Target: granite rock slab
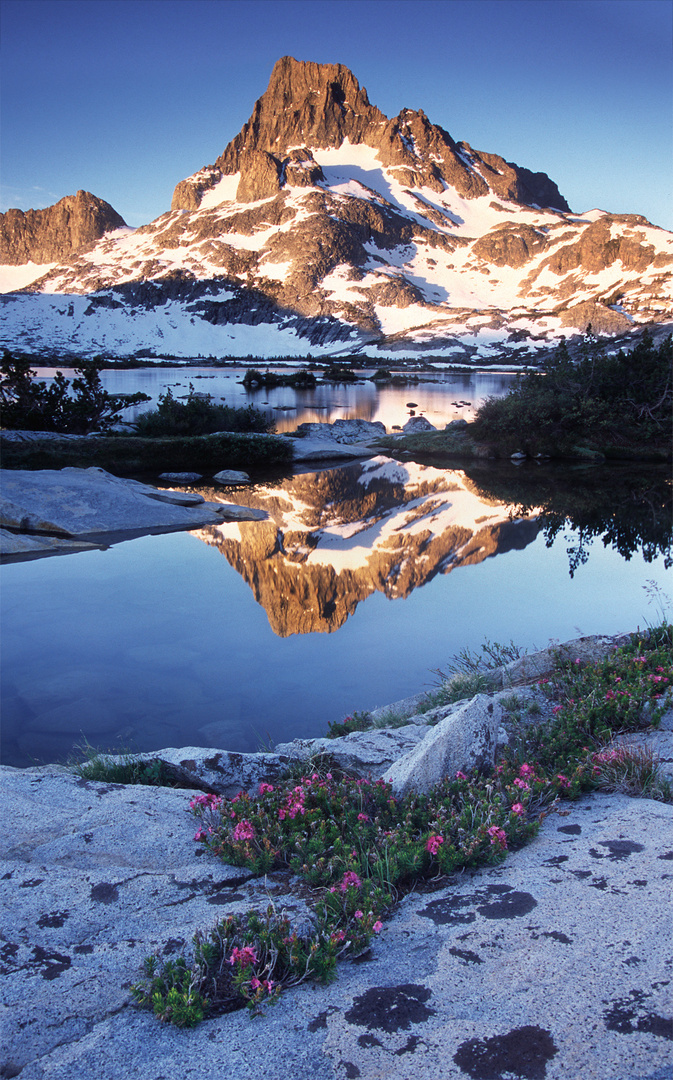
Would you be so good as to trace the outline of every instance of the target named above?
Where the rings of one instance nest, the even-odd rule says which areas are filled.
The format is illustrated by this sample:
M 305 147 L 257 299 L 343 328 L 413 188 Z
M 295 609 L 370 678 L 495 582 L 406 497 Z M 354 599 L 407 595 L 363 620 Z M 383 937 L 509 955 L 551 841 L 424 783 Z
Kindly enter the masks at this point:
M 670 932 L 670 895 L 673 878 L 673 806 L 623 796 L 593 794 L 546 816 L 537 839 L 496 866 L 453 876 L 403 899 L 361 963 L 341 963 L 336 982 L 325 987 L 311 985 L 284 993 L 278 1005 L 252 1021 L 246 1011 L 216 1016 L 190 1031 L 164 1026 L 130 1002 L 129 988 L 149 951 L 176 957 L 197 929 L 207 930 L 219 917 L 273 900 L 300 920 L 306 913 L 286 882 L 251 878 L 247 871 L 222 864 L 193 843 L 194 822 L 187 811 L 191 792 L 84 782 L 55 767 L 30 770 L 1 769 L 0 804 L 4 825 L 0 866 L 5 914 L 0 950 L 3 992 L 1 1074 L 29 1080 L 157 1080 L 166 1076 L 328 1080 L 463 1080 L 487 1075 L 502 1080 L 668 1080 L 673 1069 Z
M 40 550 L 46 555 L 54 550 L 53 538 L 85 540 L 118 539 L 145 533 L 197 528 L 227 520 L 265 520 L 267 515 L 263 511 L 217 502 L 207 502 L 197 493 L 160 489 L 132 480 L 119 478 L 98 467 L 84 469 L 70 468 L 59 470 L 1 470 L 0 525 L 4 532 L 31 536 L 28 555 Z M 0 552 L 4 555 L 20 555 L 16 541 L 9 539 Z

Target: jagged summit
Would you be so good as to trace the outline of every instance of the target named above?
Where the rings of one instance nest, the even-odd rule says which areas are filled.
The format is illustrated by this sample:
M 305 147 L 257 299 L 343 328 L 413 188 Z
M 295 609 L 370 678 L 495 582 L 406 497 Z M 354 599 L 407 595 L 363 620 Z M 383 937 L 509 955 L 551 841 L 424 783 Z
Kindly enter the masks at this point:
M 420 110 L 404 109 L 390 120 L 373 104 L 348 67 L 283 58 L 274 67 L 267 91 L 257 100 L 250 119 L 217 159 L 177 185 L 171 210 L 139 229 L 130 230 L 108 205 L 83 192 L 47 210 L 4 215 L 0 232 L 6 246 L 0 278 L 5 339 L 23 348 L 126 355 L 149 349 L 178 356 L 366 354 L 383 359 L 433 355 L 457 362 L 531 362 L 539 351 L 592 325 L 594 332 L 624 339 L 644 326 L 669 326 L 673 304 L 673 236 L 635 214 L 618 215 L 596 210 L 574 215 L 550 178 L 458 141 Z
M 269 196 L 287 183 L 314 183 L 323 178 L 311 151 L 341 147 L 346 142 L 376 149 L 378 161 L 408 187 L 427 187 L 440 194 L 448 184 L 465 198 L 475 198 L 489 193 L 521 203 L 569 212 L 569 206 L 548 176 L 521 168 L 496 155 L 474 151 L 466 142 L 456 143 L 444 129 L 430 122 L 422 110 L 403 109 L 398 116 L 390 120 L 375 106 L 371 106 L 366 91 L 345 65 L 298 61 L 286 55 L 275 64 L 267 90 L 255 104 L 251 117 L 214 164 L 176 186 L 171 209 L 197 209 L 206 193 L 227 176 L 241 172 L 241 182 L 237 194 L 238 201 L 250 201 Z

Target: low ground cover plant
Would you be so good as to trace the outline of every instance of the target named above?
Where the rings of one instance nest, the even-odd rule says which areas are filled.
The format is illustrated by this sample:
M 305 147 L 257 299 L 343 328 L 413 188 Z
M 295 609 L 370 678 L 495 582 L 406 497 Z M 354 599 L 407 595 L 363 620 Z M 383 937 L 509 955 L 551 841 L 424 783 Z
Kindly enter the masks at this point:
M 312 898 L 311 926 L 294 929 L 285 914 L 270 905 L 264 915 L 254 912 L 222 919 L 208 936 L 196 934 L 192 961 L 147 959 L 144 979 L 132 989 L 136 1002 L 178 1026 L 191 1026 L 210 1014 L 247 1005 L 255 1012 L 276 1000 L 283 988 L 310 979 L 324 981 L 333 977 L 338 957 L 363 953 L 400 895 L 423 880 L 438 879 L 454 871 L 496 863 L 532 838 L 555 802 L 598 788 L 628 791 L 671 800 L 671 786 L 656 778 L 656 762 L 630 747 L 615 751 L 613 741 L 617 735 L 657 726 L 673 687 L 673 626 L 666 624 L 633 637 L 629 643 L 598 663 L 560 662 L 552 677 L 540 681 L 540 687 L 553 703 L 551 723 L 528 723 L 520 739 L 507 747 L 491 775 L 455 773 L 426 795 L 416 794 L 397 799 L 388 783 L 347 776 L 330 767 L 328 759 L 296 778 L 274 785 L 263 783 L 255 796 L 241 792 L 232 800 L 213 795 L 195 795 L 190 804 L 198 823 L 194 840 L 225 863 L 249 867 L 256 875 L 283 869 L 301 877 Z

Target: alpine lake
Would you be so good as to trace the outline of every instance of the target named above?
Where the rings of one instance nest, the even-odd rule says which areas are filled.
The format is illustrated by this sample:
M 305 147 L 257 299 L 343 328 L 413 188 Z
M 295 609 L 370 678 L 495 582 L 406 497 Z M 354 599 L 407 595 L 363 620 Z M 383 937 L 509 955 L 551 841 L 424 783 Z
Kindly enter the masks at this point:
M 584 635 L 634 631 L 669 615 L 672 522 L 670 472 L 666 467 L 562 463 L 430 462 L 383 455 L 339 466 L 304 466 L 267 476 L 254 475 L 249 486 L 223 489 L 205 478 L 190 489 L 268 511 L 271 519 L 142 537 L 92 551 L 4 564 L 0 569 L 2 650 L 2 764 L 18 766 L 68 760 L 87 744 L 103 751 L 147 751 L 170 746 L 203 746 L 251 753 L 294 738 L 325 735 L 329 723 L 433 687 L 463 649 L 478 653 L 486 641 L 531 650 Z M 306 421 L 381 420 L 389 431 L 403 426 L 413 410 L 439 428 L 459 417 L 469 418 L 484 397 L 505 395 L 514 377 L 511 373 L 435 371 L 402 385 L 363 382 L 247 391 L 241 382 L 245 367 L 176 366 L 102 371 L 104 386 L 110 393 L 144 391 L 154 401 L 169 388 L 178 400 L 194 390 L 233 405 L 253 404 L 272 415 L 281 434 Z

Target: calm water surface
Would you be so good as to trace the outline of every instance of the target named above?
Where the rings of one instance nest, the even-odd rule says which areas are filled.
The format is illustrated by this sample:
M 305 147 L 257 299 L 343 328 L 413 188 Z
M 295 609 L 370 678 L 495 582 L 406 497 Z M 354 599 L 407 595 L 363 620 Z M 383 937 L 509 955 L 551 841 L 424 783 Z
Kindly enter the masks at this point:
M 437 428 L 458 417 L 470 419 L 473 411 L 487 396 L 502 396 L 510 387 L 515 376 L 509 373 L 480 372 L 457 374 L 440 372 L 420 376 L 420 382 L 404 386 L 378 386 L 364 377 L 374 371 L 363 372 L 363 381 L 356 384 L 339 384 L 321 383 L 310 390 L 295 390 L 289 387 L 249 391 L 240 383 L 247 368 L 242 366 L 223 369 L 179 366 L 175 368 L 116 370 L 102 370 L 101 377 L 105 389 L 111 393 L 131 393 L 142 391 L 151 398 L 150 402 L 126 411 L 123 418 L 130 421 L 141 412 L 155 406 L 159 396 L 169 388 L 176 399 L 188 395 L 190 382 L 196 392 L 210 394 L 216 404 L 224 401 L 232 407 L 253 405 L 268 414 L 275 422 L 278 432 L 293 430 L 302 422 L 332 422 L 337 419 L 364 419 L 383 422 L 389 430 L 406 422 L 410 413 L 407 402 L 416 402 L 415 413 L 425 415 Z M 39 378 L 51 381 L 54 371 L 46 368 L 37 370 Z M 271 366 L 269 370 L 287 372 L 292 368 Z M 62 369 L 67 378 L 74 377 L 71 369 Z
M 83 739 L 102 749 L 198 745 L 251 752 L 276 741 L 324 734 L 328 722 L 355 710 L 389 703 L 432 685 L 433 673 L 462 648 L 478 649 L 485 638 L 531 649 L 584 634 L 626 631 L 659 619 L 644 588 L 653 582 L 663 597 L 671 584 L 662 551 L 670 544 L 670 505 L 653 526 L 651 506 L 661 506 L 662 479 L 645 478 L 639 498 L 648 509 L 636 522 L 618 523 L 610 507 L 633 502 L 624 478 L 617 476 L 613 492 L 591 496 L 592 524 L 564 524 L 563 501 L 548 496 L 549 489 L 572 491 L 575 507 L 589 475 L 530 474 L 531 484 L 520 487 L 521 472 L 509 468 L 487 488 L 475 473 L 379 459 L 254 487 L 234 496 L 241 502 L 266 508 L 272 520 L 136 539 L 107 549 L 2 566 L 2 761 L 17 765 L 64 759 Z M 540 524 L 534 503 L 543 504 L 558 528 L 555 540 Z M 606 527 L 613 532 L 607 548 L 600 539 Z

